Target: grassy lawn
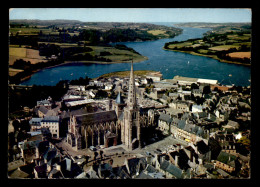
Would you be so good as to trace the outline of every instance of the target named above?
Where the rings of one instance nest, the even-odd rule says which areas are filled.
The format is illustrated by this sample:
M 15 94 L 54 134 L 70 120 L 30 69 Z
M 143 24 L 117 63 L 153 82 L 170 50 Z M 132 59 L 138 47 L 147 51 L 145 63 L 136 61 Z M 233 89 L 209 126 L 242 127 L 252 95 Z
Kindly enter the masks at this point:
M 146 58 L 142 56 L 127 50 L 123 50 L 117 49 L 113 47 L 94 46 L 93 46 L 86 46 L 92 48 L 93 51 L 89 52 L 87 52 L 94 56 L 95 55 L 100 55 L 100 52 L 108 52 L 112 55 L 107 55 L 101 56 L 108 59 L 109 59 L 114 62 L 119 62 L 128 61 L 132 59 L 133 57 L 134 61 L 140 61 L 145 59 Z
M 192 45 L 192 43 L 190 42 L 183 42 L 181 43 L 171 44 L 167 47 L 169 48 L 173 48 L 178 47 L 176 48 L 181 48 L 186 46 L 187 47 Z

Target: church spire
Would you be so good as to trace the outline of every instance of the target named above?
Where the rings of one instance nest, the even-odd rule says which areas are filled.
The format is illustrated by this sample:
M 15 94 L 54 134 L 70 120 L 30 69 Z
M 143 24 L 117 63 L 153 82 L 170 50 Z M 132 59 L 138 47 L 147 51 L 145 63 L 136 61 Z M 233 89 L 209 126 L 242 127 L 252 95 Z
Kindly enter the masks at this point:
M 131 63 L 131 68 L 130 77 L 129 84 L 128 97 L 128 101 L 127 105 L 132 108 L 134 108 L 136 105 L 136 97 L 135 82 L 134 76 L 133 65 L 133 59 Z

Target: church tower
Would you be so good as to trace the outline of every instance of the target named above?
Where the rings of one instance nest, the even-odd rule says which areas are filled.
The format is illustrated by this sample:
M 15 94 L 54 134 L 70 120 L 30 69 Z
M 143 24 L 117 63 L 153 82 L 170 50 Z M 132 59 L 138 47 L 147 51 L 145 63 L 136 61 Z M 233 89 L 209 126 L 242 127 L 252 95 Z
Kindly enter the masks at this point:
M 121 133 L 122 143 L 126 145 L 128 149 L 133 150 L 131 149 L 135 148 L 137 144 L 139 148 L 141 148 L 140 135 L 140 111 L 138 105 L 137 107 L 136 92 L 135 83 L 133 67 L 133 61 L 131 64 L 131 69 L 129 83 L 128 94 L 128 98 L 126 103 L 127 105 L 124 109 L 124 121 L 122 126 Z

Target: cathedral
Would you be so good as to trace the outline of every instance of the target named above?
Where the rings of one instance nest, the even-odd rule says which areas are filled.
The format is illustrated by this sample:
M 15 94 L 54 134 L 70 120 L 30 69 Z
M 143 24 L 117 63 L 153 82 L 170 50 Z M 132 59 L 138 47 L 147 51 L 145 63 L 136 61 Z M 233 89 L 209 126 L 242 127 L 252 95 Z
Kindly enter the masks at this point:
M 119 142 L 123 144 L 130 150 L 137 148 L 141 148 L 141 127 L 140 122 L 142 121 L 145 126 L 145 117 L 140 115 L 140 108 L 138 107 L 136 93 L 135 81 L 133 67 L 133 62 L 132 62 L 129 82 L 128 89 L 128 97 L 125 103 L 122 98 L 120 91 L 116 99 L 117 100 L 112 101 L 112 108 L 108 107 L 108 110 L 94 113 L 89 113 L 83 112 L 79 114 L 73 115 L 70 116 L 70 120 L 68 125 L 67 142 L 69 144 L 76 150 L 87 148 L 90 146 L 105 145 L 105 147 L 114 146 L 118 144 Z
M 136 93 L 135 83 L 133 67 L 133 61 L 131 64 L 131 69 L 129 82 L 128 93 L 128 98 L 126 102 L 126 106 L 124 107 L 120 117 L 118 121 L 121 127 L 121 140 L 123 144 L 127 146 L 128 149 L 132 150 L 132 149 L 137 147 L 141 148 L 141 134 L 140 129 L 141 131 L 140 120 L 140 110 L 137 104 Z M 116 99 L 116 107 L 118 110 L 120 106 L 118 106 L 117 107 L 118 103 Z

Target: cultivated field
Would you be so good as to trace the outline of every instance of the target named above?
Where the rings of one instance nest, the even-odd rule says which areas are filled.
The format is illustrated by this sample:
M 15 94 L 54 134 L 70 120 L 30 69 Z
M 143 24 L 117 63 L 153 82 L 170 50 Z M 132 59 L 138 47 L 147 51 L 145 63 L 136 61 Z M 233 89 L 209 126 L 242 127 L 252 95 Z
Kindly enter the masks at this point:
M 238 49 L 239 47 L 240 46 L 232 45 L 219 45 L 221 46 L 217 46 L 209 48 L 209 50 L 220 51 L 228 50 L 232 48 L 234 48 Z
M 23 70 L 16 69 L 10 68 L 9 68 L 9 76 L 13 76 L 20 72 L 25 71 Z
M 154 35 L 161 35 L 159 34 L 168 35 L 164 33 L 166 33 L 166 31 L 164 30 L 151 30 L 147 31 L 147 32 Z
M 233 58 L 251 58 L 251 52 L 232 52 L 234 53 L 229 53 L 228 55 Z
M 40 62 L 47 62 L 47 60 L 43 60 L 45 59 L 43 57 L 39 55 L 39 51 L 37 50 L 24 48 L 22 47 L 9 47 L 9 65 L 13 65 L 14 62 L 19 59 L 23 59 L 25 61 L 30 61 L 32 65 L 33 64 Z

